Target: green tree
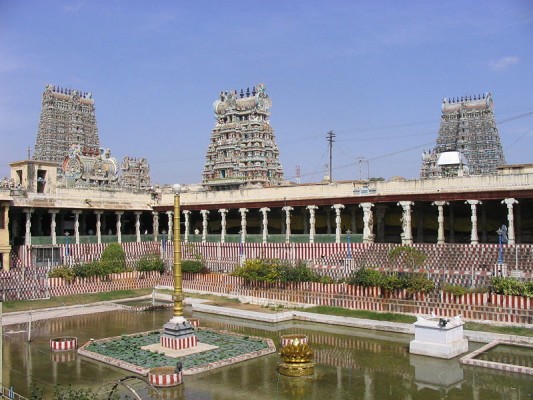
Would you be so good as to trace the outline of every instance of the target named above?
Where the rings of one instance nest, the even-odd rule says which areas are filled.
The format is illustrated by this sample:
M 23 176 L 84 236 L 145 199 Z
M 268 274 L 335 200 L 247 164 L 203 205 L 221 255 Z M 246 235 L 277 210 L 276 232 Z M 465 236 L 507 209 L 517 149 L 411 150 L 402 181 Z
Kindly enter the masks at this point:
M 106 275 L 114 273 L 122 272 L 126 270 L 126 257 L 125 252 L 120 243 L 110 243 L 104 250 L 101 257 L 100 261 L 102 268 L 102 274 Z
M 208 273 L 209 271 L 205 266 L 201 259 L 197 259 L 193 260 L 182 260 L 181 264 L 181 268 L 182 272 L 195 273 Z
M 389 251 L 388 257 L 391 261 L 395 262 L 399 262 L 405 265 L 410 268 L 415 268 L 423 266 L 428 256 L 421 251 L 413 247 L 409 246 L 398 246 Z
M 164 263 L 159 254 L 146 254 L 140 258 L 137 262 L 136 267 L 137 271 L 145 272 L 148 271 L 157 271 L 161 273 L 164 272 Z
M 372 268 L 364 266 L 355 271 L 351 274 L 345 282 L 352 285 L 367 287 L 377 287 L 382 285 L 383 279 L 383 274 L 376 270 Z

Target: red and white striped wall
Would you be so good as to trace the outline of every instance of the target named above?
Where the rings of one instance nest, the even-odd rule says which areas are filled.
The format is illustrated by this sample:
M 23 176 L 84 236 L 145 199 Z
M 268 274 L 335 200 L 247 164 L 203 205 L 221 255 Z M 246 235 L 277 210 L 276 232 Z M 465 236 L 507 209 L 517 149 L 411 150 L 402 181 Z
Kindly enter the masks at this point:
M 160 338 L 160 342 L 161 346 L 169 349 L 178 350 L 185 349 L 197 346 L 198 343 L 196 335 L 188 336 L 184 338 L 173 338 L 162 335 Z
M 148 374 L 149 383 L 156 387 L 170 387 L 180 385 L 183 381 L 183 375 L 182 371 L 176 372 L 175 367 L 158 367 L 150 370 Z
M 76 350 L 77 348 L 77 337 L 59 337 L 61 338 L 56 338 L 50 339 L 50 349 L 53 351 L 67 351 Z

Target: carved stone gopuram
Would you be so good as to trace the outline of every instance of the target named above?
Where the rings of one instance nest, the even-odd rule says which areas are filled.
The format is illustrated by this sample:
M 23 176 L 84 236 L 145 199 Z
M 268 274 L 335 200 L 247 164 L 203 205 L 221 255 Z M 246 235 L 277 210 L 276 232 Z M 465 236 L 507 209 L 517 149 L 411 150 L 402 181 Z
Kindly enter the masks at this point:
M 476 96 L 468 96 L 450 99 L 443 99 L 441 121 L 435 149 L 424 151 L 421 172 L 421 178 L 435 178 L 449 176 L 484 175 L 497 174 L 497 167 L 505 165 L 505 159 L 493 111 L 493 102 L 491 92 Z
M 283 170 L 279 160 L 279 153 L 273 130 L 269 122 L 270 108 L 272 103 L 266 91 L 264 84 L 259 84 L 255 88 L 239 91 L 221 92 L 219 100 L 215 101 L 213 105 L 216 122 L 207 151 L 203 175 L 203 185 L 212 190 L 219 190 L 234 189 L 246 186 L 268 186 L 280 184 L 283 180 Z

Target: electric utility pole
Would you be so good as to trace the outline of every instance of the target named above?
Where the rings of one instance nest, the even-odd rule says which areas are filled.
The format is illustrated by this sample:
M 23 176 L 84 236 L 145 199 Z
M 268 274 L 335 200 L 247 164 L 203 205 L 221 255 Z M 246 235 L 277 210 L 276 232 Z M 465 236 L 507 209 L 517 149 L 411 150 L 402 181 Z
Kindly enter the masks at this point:
M 329 183 L 332 183 L 332 151 L 335 135 L 333 131 L 329 131 L 327 134 L 327 140 L 329 144 Z

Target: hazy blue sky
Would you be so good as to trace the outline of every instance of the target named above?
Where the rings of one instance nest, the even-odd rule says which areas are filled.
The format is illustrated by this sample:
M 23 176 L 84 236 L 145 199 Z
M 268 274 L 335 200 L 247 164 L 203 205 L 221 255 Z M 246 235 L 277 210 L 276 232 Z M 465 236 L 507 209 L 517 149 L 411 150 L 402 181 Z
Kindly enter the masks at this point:
M 286 178 L 294 179 L 299 164 L 303 183 L 322 180 L 328 159 L 326 133 L 332 129 L 337 135 L 333 153 L 333 179 L 359 179 L 358 155 L 369 161 L 370 176 L 418 178 L 423 148 L 433 147 L 437 136 L 442 98 L 493 92 L 495 114 L 508 163 L 533 163 L 533 2 L 513 0 L 497 1 L 221 1 L 48 1 L 0 0 L 0 177 L 8 175 L 8 163 L 26 158 L 28 146 L 34 147 L 44 87 L 47 83 L 93 93 L 101 143 L 120 161 L 127 155 L 149 159 L 154 183 L 200 183 L 207 147 L 214 122 L 212 106 L 220 91 L 239 90 L 264 82 L 273 102 L 271 121 L 275 133 Z M 368 173 L 363 163 L 362 177 Z

